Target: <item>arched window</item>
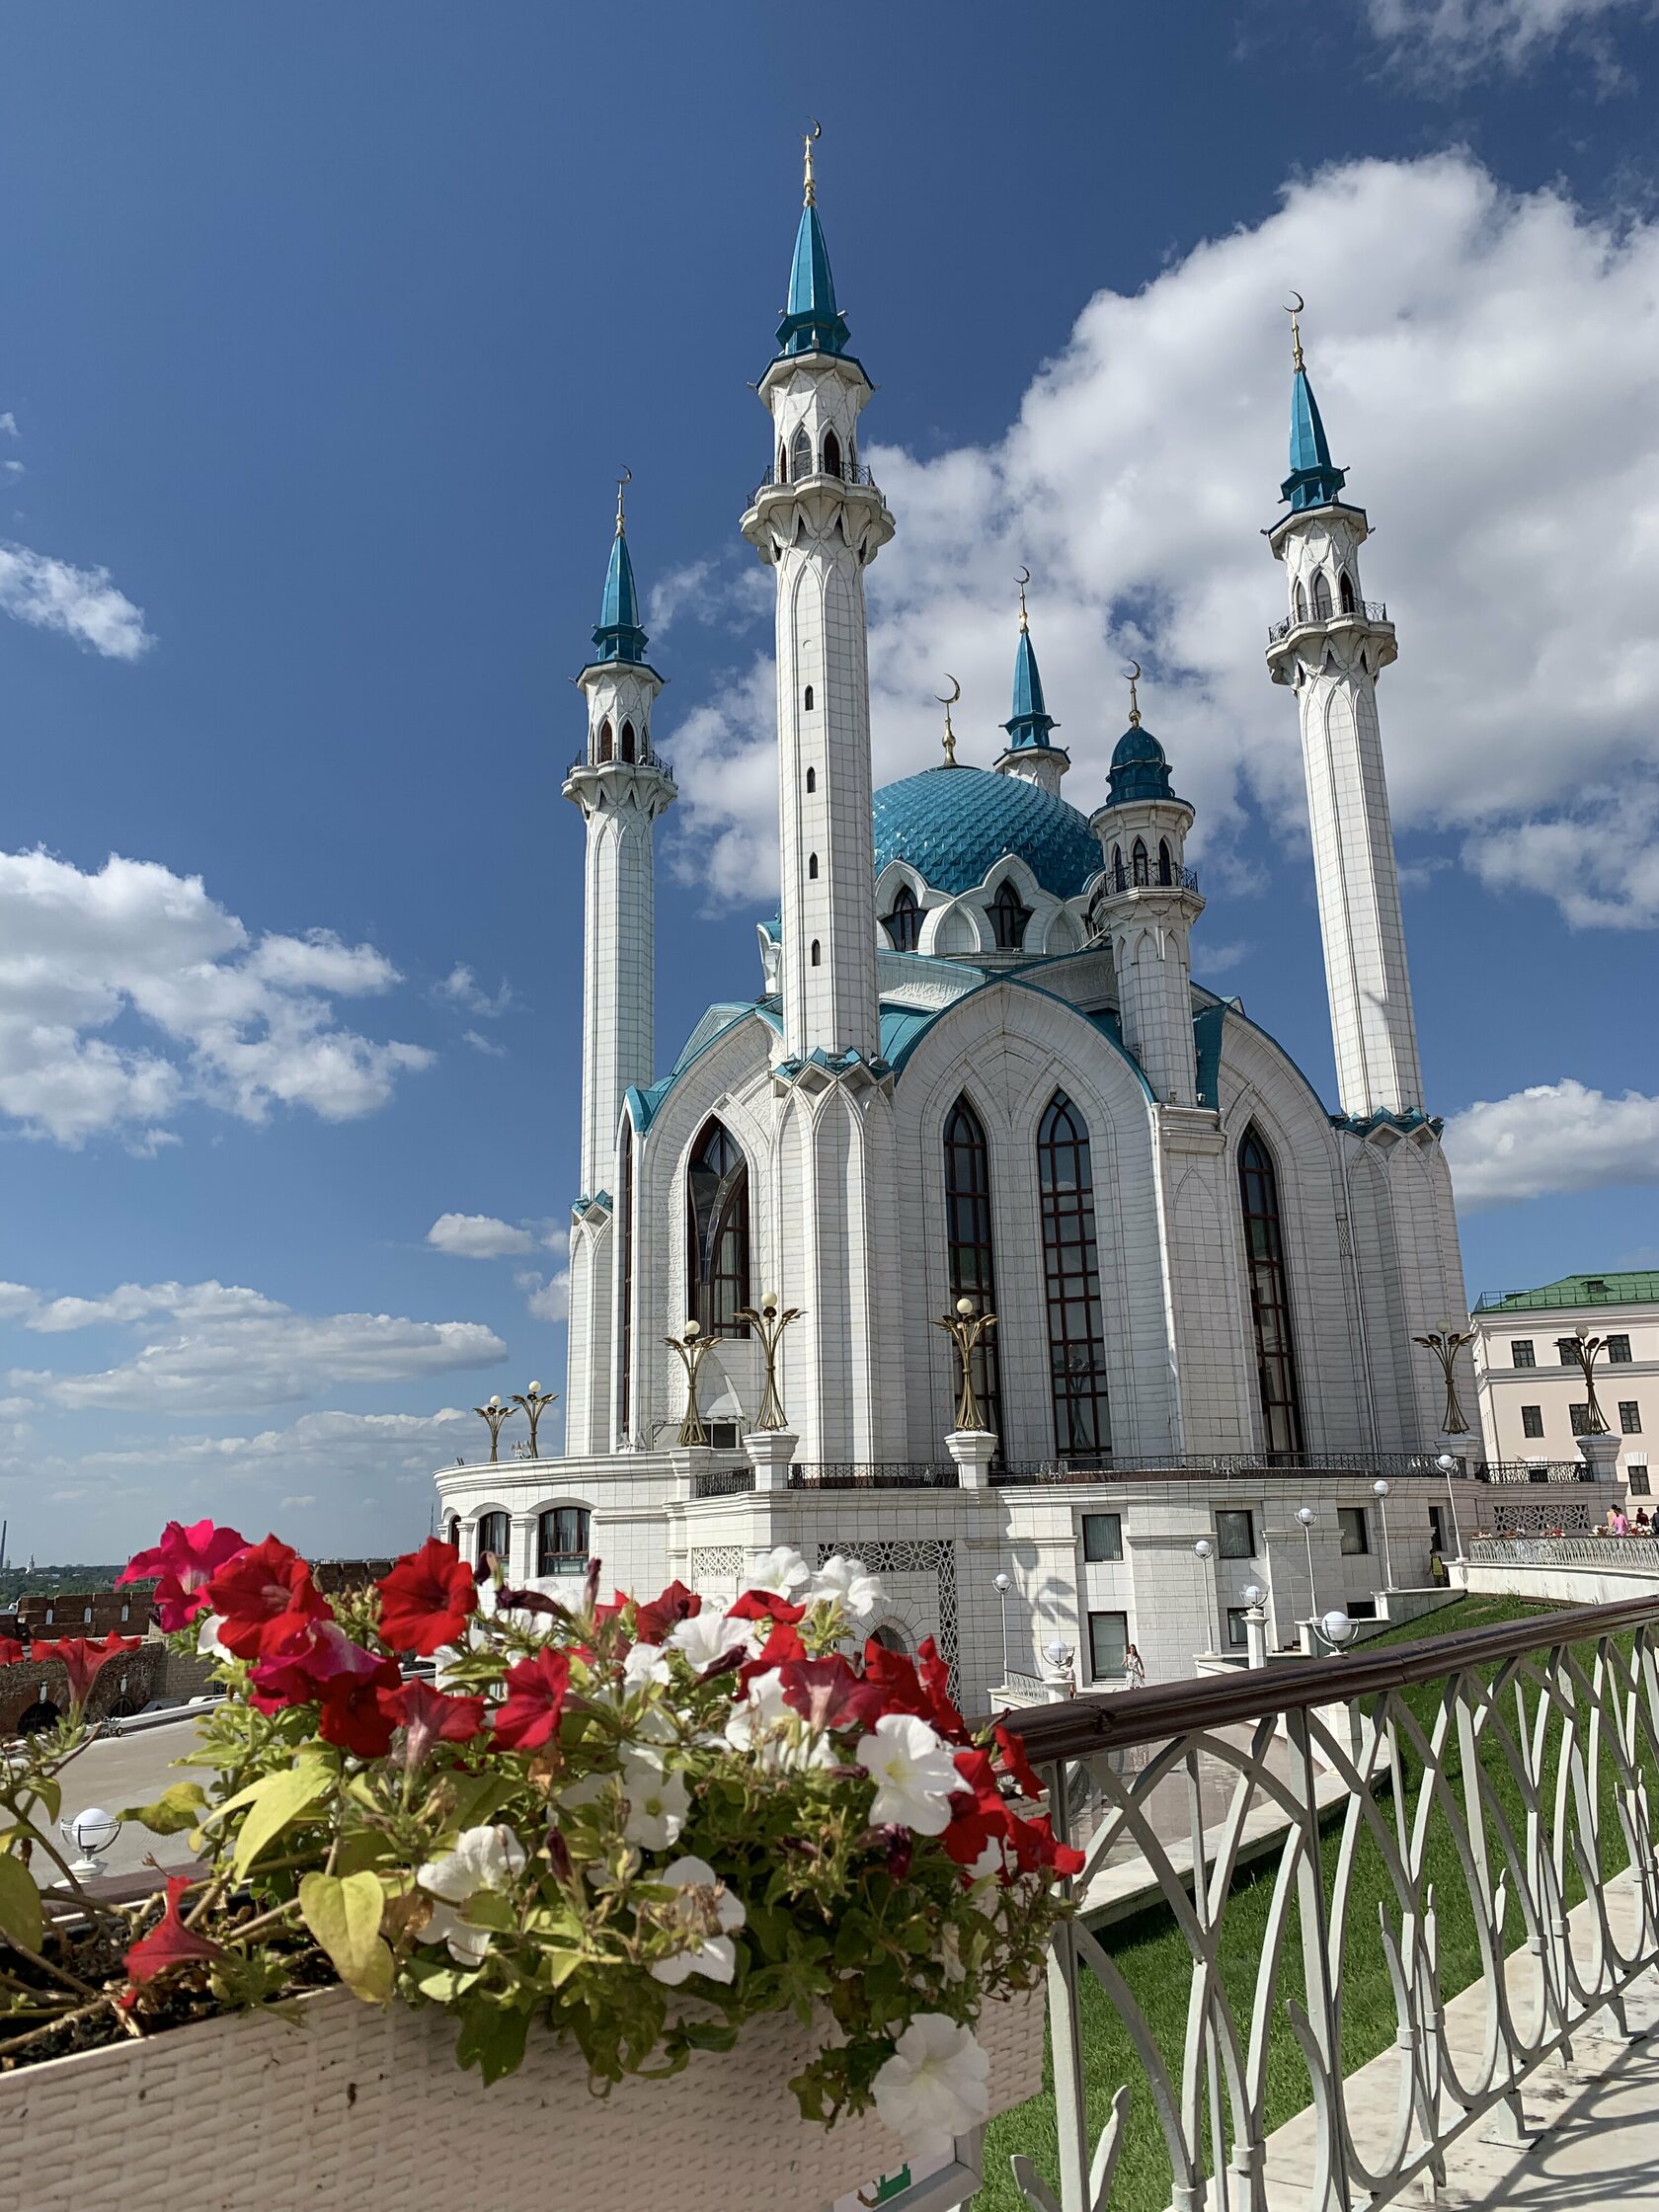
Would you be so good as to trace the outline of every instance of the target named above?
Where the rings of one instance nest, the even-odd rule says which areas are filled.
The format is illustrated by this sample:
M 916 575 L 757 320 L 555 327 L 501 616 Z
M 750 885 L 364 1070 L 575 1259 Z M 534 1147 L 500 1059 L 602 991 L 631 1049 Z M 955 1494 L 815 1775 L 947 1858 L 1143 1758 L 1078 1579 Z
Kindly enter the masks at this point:
M 1328 620 L 1332 612 L 1332 601 L 1329 582 L 1324 571 L 1321 569 L 1315 572 L 1312 600 L 1314 620 L 1321 621 Z
M 842 474 L 841 450 L 837 435 L 832 429 L 826 432 L 823 448 L 823 472 L 839 478 Z
M 1295 589 L 1295 620 L 1300 624 L 1305 621 L 1307 609 L 1306 595 L 1303 585 L 1299 580 Z
M 631 720 L 626 720 L 622 726 L 620 752 L 622 761 L 632 763 L 636 756 L 636 741 L 634 727 Z
M 908 1657 L 908 1646 L 902 1630 L 893 1622 L 878 1624 L 871 1632 L 871 1639 L 886 1651 Z
M 993 1238 L 988 1144 L 983 1126 L 966 1095 L 958 1099 L 946 1119 L 943 1139 L 948 1265 L 952 1302 L 967 1296 L 983 1310 L 995 1307 Z M 988 1427 L 1001 1436 L 999 1370 L 992 1331 L 974 1353 L 976 1390 Z
M 712 1118 L 706 1125 L 692 1152 L 687 1181 L 688 1312 L 708 1335 L 748 1336 L 748 1325 L 737 1318 L 739 1309 L 750 1304 L 750 1226 L 747 1161 L 723 1124 Z
M 1238 1151 L 1238 1171 L 1264 1435 L 1268 1453 L 1274 1456 L 1296 1454 L 1303 1450 L 1303 1434 L 1276 1171 L 1271 1154 L 1253 1124 L 1245 1133 Z
M 786 483 L 788 479 L 788 453 L 785 444 L 779 443 L 776 471 L 776 481 L 780 484 Z
M 459 1515 L 451 1514 L 446 1516 L 443 1525 L 443 1540 L 458 1548 L 460 1530 Z
M 1056 1447 L 1062 1457 L 1094 1458 L 1109 1454 L 1111 1443 L 1089 1135 L 1081 1115 L 1062 1090 L 1054 1096 L 1040 1123 L 1037 1147 Z
M 881 920 L 894 948 L 902 952 L 913 952 L 918 948 L 921 923 L 921 911 L 908 884 L 901 883 L 895 895 L 893 907 Z
M 820 941 L 815 939 L 811 942 L 810 953 L 810 965 L 816 969 L 821 965 L 821 948 Z
M 804 423 L 798 429 L 791 443 L 790 454 L 790 467 L 793 478 L 798 481 L 813 474 L 813 459 L 811 441 L 807 428 Z
M 596 757 L 599 762 L 609 762 L 613 756 L 613 740 L 611 723 L 608 718 L 601 721 L 598 733 Z
M 1351 613 L 1356 612 L 1356 595 L 1352 579 L 1347 571 L 1343 569 L 1339 581 L 1339 601 L 1342 612 Z
M 1022 904 L 1018 891 L 1011 879 L 1005 879 L 992 897 L 989 910 L 995 944 L 1001 950 L 1016 950 L 1022 947 L 1026 926 L 1033 912 Z
M 1151 882 L 1147 849 L 1144 839 L 1137 835 L 1132 850 L 1132 873 L 1134 885 L 1145 886 Z
M 589 1564 L 591 1516 L 589 1508 L 580 1506 L 562 1506 L 543 1511 L 537 1519 L 537 1576 L 547 1577 L 565 1574 L 585 1574 Z
M 816 768 L 809 766 L 806 775 L 806 788 L 809 793 L 816 791 Z M 810 704 L 810 692 L 809 694 L 809 706 Z
M 811 712 L 814 707 L 814 687 L 810 684 L 805 687 L 804 694 L 804 711 Z
M 1113 848 L 1111 862 L 1111 871 L 1114 890 L 1120 891 L 1125 888 L 1126 878 L 1121 847 L 1115 844 Z
M 1170 849 L 1167 838 L 1160 838 L 1158 852 L 1158 867 L 1157 880 L 1160 885 L 1170 885 L 1173 881 L 1173 867 Z
M 817 880 L 819 876 L 819 863 L 817 853 L 809 854 L 808 874 L 810 880 Z
M 506 1511 L 491 1511 L 480 1516 L 475 1528 L 475 1557 L 479 1564 L 484 1563 L 487 1554 L 493 1554 L 507 1564 L 510 1546 L 510 1518 Z

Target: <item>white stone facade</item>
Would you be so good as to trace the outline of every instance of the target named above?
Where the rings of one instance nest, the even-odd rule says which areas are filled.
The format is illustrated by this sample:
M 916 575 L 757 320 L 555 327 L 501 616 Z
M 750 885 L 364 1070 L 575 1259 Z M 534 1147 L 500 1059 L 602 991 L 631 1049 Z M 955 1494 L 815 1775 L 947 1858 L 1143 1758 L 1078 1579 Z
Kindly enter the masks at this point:
M 1487 1458 L 1519 1465 L 1539 1466 L 1568 1462 L 1581 1456 L 1578 1429 L 1588 1402 L 1581 1366 L 1565 1357 L 1564 1346 L 1581 1328 L 1601 1345 L 1593 1369 L 1598 1403 L 1617 1447 L 1617 1464 L 1622 1488 L 1634 1502 L 1652 1499 L 1651 1437 L 1659 1427 L 1659 1271 L 1565 1280 L 1555 1285 L 1480 1302 L 1471 1318 L 1480 1424 Z

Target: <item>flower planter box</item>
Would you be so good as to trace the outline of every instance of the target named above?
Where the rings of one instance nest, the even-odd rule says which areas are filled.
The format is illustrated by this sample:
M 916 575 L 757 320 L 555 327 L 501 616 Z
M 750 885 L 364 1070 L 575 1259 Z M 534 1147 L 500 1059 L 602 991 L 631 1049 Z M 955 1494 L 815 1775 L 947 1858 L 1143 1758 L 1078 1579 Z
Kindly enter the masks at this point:
M 872 2112 L 828 2130 L 802 2119 L 787 2084 L 815 2048 L 813 2038 L 788 2014 L 752 2020 L 735 2052 L 695 2054 L 686 2071 L 668 2080 L 627 2079 L 602 2099 L 591 2094 L 581 2054 L 533 2032 L 523 2068 L 488 2089 L 454 2063 L 455 2018 L 442 2011 L 378 2010 L 335 1989 L 300 2001 L 301 2027 L 270 2015 L 241 2014 L 0 2075 L 0 2203 L 29 2212 L 78 2212 L 105 2201 L 129 2212 L 322 2212 L 361 2203 L 381 2212 L 449 2212 L 485 2197 L 532 2212 L 591 2212 L 595 2203 L 672 2205 L 673 2212 L 719 2212 L 770 2203 L 815 2212 L 902 2165 L 903 2149 Z M 1042 2087 L 1044 2011 L 1041 1995 L 987 2007 L 978 2034 L 991 2058 L 991 2110 L 1003 2109 Z

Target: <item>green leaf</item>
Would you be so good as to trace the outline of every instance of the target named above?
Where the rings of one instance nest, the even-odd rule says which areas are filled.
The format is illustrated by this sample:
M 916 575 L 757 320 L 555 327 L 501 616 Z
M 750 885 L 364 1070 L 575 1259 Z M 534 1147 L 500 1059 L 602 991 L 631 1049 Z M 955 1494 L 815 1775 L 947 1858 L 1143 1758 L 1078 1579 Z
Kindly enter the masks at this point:
M 137 1822 L 159 1835 L 171 1835 L 198 1827 L 209 1808 L 203 1787 L 196 1781 L 180 1781 L 169 1786 L 158 1799 L 149 1804 L 125 1808 L 118 1816 L 123 1822 Z
M 335 1778 L 329 1768 L 313 1763 L 302 1763 L 264 1778 L 240 1795 L 250 1806 L 235 1846 L 232 1868 L 239 1878 L 244 1875 L 261 1851 L 329 1788 Z
M 40 1951 L 43 1931 L 43 1913 L 39 1890 L 32 1875 L 20 1856 L 7 1853 L 0 1856 L 0 1934 L 34 1951 Z
M 486 2086 L 518 2069 L 524 2054 L 529 2024 L 529 2013 L 517 2010 L 506 2010 L 482 2000 L 461 2008 L 461 2025 L 456 2047 L 456 2059 L 463 2069 L 477 2064 Z
M 424 1995 L 435 2003 L 450 2005 L 481 1979 L 481 1969 L 462 1969 L 443 1960 L 416 1955 L 406 1961 L 405 1971 Z
M 384 1894 L 378 1876 L 365 1871 L 343 1876 L 311 1871 L 301 1878 L 298 1892 L 302 1917 L 314 1936 L 330 1957 L 343 1983 L 363 2001 L 384 2004 L 390 2000 L 393 1978 L 392 1952 L 379 1936 L 384 1907 Z

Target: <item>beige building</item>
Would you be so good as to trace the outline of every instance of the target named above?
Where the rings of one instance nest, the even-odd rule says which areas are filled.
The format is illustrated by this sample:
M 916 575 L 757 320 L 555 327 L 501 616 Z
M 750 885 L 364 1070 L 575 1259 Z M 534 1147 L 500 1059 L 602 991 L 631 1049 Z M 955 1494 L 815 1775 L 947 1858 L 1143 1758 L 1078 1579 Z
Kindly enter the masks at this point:
M 1536 1289 L 1480 1298 L 1472 1315 L 1480 1423 L 1489 1460 L 1542 1465 L 1578 1458 L 1578 1439 L 1590 1427 L 1583 1371 L 1570 1347 L 1580 1327 L 1604 1346 L 1594 1365 L 1596 1395 L 1608 1428 L 1619 1441 L 1619 1469 L 1632 1498 L 1650 1497 L 1649 1438 L 1659 1426 L 1659 1270 L 1574 1276 Z

